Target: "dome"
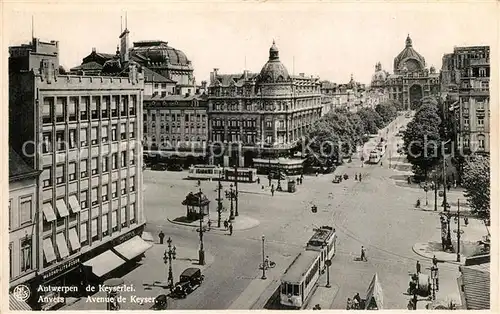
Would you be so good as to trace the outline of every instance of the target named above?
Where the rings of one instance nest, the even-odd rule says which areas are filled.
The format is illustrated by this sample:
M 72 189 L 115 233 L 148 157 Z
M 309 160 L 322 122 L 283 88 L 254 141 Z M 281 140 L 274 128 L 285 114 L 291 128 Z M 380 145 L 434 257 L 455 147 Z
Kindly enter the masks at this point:
M 142 41 L 138 42 L 134 42 L 134 46 L 132 49 L 132 54 L 140 54 L 145 57 L 149 58 L 151 62 L 158 62 L 160 63 L 167 62 L 174 65 L 189 65 L 191 63 L 183 52 L 179 50 L 169 46 L 167 42 L 159 41 Z
M 286 68 L 279 59 L 279 51 L 274 41 L 269 51 L 269 59 L 267 63 L 263 67 L 259 75 L 259 81 L 264 82 L 268 82 L 272 83 L 286 81 L 290 79 L 289 73 Z
M 398 72 L 405 67 L 410 71 L 417 71 L 423 69 L 425 66 L 425 59 L 417 52 L 413 49 L 412 45 L 412 41 L 408 34 L 406 41 L 406 46 L 404 50 L 400 52 L 400 53 L 394 60 L 394 73 Z

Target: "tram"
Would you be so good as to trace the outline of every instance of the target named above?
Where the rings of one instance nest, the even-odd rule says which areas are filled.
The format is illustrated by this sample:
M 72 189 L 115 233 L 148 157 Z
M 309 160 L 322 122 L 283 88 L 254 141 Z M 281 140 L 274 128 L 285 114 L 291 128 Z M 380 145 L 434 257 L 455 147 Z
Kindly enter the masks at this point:
M 336 250 L 336 242 L 337 236 L 334 228 L 329 226 L 323 226 L 315 230 L 315 234 L 311 237 L 306 246 L 306 251 L 315 251 L 320 252 L 320 269 L 323 273 L 326 268 L 326 264 L 325 261 L 331 259 L 335 256 Z
M 368 161 L 368 163 L 372 164 L 376 164 L 380 162 L 382 156 L 378 150 L 372 150 L 370 153 Z
M 224 168 L 219 166 L 213 165 L 192 165 L 189 169 L 187 178 L 193 180 L 214 180 L 235 181 L 236 178 L 238 182 L 245 182 L 252 183 L 257 180 L 257 170 L 253 168 L 238 168 L 236 173 L 234 168 Z
M 291 308 L 300 309 L 304 307 L 309 299 L 312 295 L 316 287 L 317 280 L 319 279 L 321 258 L 317 251 L 308 251 L 306 250 L 298 255 L 287 269 L 284 274 L 281 280 L 280 293 L 280 304 L 286 308 Z

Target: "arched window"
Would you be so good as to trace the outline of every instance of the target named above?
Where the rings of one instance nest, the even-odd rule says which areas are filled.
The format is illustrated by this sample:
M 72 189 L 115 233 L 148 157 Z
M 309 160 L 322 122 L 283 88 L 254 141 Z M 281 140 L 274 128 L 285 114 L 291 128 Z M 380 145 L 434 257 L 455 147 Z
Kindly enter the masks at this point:
M 484 150 L 485 148 L 485 136 L 481 134 L 477 136 L 478 144 L 478 149 L 480 150 Z

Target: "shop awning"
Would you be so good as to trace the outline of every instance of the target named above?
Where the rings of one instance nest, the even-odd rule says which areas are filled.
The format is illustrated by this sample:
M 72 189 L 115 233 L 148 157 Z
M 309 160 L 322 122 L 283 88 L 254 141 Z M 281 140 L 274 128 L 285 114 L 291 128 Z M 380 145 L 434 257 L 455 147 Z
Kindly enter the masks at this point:
M 56 205 L 57 210 L 60 216 L 61 217 L 65 217 L 69 215 L 69 213 L 65 202 L 63 201 L 65 200 L 59 199 L 61 200 L 57 200 Z
M 69 197 L 69 200 L 71 211 L 74 213 L 80 212 L 80 205 L 77 199 L 76 200 L 76 196 L 73 195 Z
M 53 209 L 51 204 L 49 203 L 47 203 L 43 205 L 43 211 L 45 218 L 46 221 L 49 222 L 56 220 L 56 217 Z
M 45 260 L 49 263 L 57 259 L 56 258 L 56 257 L 53 245 L 51 238 L 48 238 L 43 240 L 43 249 Z
M 125 261 L 110 250 L 108 250 L 103 253 L 83 263 L 84 266 L 91 267 L 93 272 L 97 277 L 101 277 L 105 275 L 125 263 Z
M 9 294 L 9 310 L 14 311 L 33 311 L 33 309 L 24 301 L 19 300 L 14 296 L 11 294 Z
M 69 236 L 70 244 L 72 251 L 75 251 L 81 247 L 80 242 L 76 229 L 76 227 L 72 227 L 74 228 L 69 229 Z
M 138 236 L 134 236 L 133 238 L 125 242 L 120 244 L 113 249 L 127 259 L 130 260 L 142 254 L 147 250 L 153 246 L 146 242 Z
M 60 257 L 63 258 L 69 256 L 69 252 L 65 235 L 63 234 L 65 233 L 58 233 L 56 236 L 56 241 Z

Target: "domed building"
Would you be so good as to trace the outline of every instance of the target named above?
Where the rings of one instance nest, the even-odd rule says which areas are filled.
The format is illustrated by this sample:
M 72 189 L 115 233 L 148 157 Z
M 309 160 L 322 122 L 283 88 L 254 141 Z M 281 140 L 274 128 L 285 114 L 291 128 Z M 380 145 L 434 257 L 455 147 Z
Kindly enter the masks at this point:
M 286 67 L 279 58 L 279 50 L 274 40 L 269 50 L 269 58 L 258 73 L 252 73 L 246 70 L 242 73 L 232 74 L 222 74 L 216 69 L 211 73 L 210 84 L 208 90 L 209 142 L 215 155 L 224 150 L 224 156 L 214 156 L 210 158 L 210 163 L 228 166 L 250 166 L 260 168 L 265 157 L 265 167 L 268 167 L 270 159 L 280 156 L 289 156 L 299 143 L 300 138 L 305 135 L 307 130 L 315 121 L 321 117 L 322 111 L 320 84 L 319 78 L 308 76 L 302 73 L 298 75 L 290 74 Z M 241 145 L 242 156 L 230 148 L 236 148 Z
M 394 58 L 393 74 L 382 74 L 380 63 L 377 64 L 375 73 L 372 77 L 372 87 L 381 88 L 385 90 L 385 92 L 389 94 L 389 98 L 401 102 L 405 108 L 412 109 L 418 107 L 421 99 L 426 96 L 435 95 L 439 95 L 439 86 L 440 82 L 439 73 L 438 74 L 432 66 L 430 70 L 426 68 L 425 58 L 414 49 L 412 40 L 408 34 L 405 43 L 405 48 Z

